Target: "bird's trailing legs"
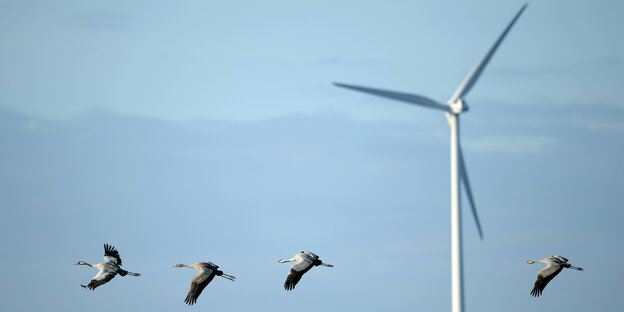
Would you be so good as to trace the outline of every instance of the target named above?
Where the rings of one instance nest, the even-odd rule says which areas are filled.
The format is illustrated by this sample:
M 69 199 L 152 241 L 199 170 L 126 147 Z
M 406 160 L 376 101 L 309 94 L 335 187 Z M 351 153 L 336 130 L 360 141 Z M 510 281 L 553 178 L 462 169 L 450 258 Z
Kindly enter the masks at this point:
M 117 273 L 121 276 L 131 275 L 132 276 L 139 276 L 142 274 L 127 271 L 122 269 L 118 267 L 116 269 Z
M 236 277 L 231 275 L 225 274 L 223 273 L 221 276 L 221 277 L 231 280 L 231 281 L 235 281 Z
M 127 271 L 120 268 L 117 268 L 117 273 L 121 276 L 131 275 L 132 276 L 139 276 L 142 274 Z

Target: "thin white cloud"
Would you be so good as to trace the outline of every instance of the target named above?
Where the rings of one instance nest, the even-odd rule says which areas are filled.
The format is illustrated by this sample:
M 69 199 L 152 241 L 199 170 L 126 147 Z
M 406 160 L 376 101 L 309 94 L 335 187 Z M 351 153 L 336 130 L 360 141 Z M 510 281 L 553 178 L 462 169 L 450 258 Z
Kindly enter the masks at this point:
M 128 28 L 130 24 L 134 19 L 133 17 L 122 13 L 110 12 L 95 12 L 91 13 L 76 14 L 70 18 L 70 23 L 73 25 L 83 29 L 96 30 L 118 30 Z
M 493 68 L 488 72 L 492 75 L 508 77 L 540 77 L 558 75 L 567 73 L 565 69 L 551 67 L 549 68 L 529 69 L 511 66 L 507 66 L 503 67 Z
M 485 152 L 495 152 L 517 154 L 538 154 L 551 147 L 555 144 L 555 140 L 549 137 L 543 136 L 519 135 L 515 136 L 489 136 L 478 138 L 465 138 L 463 146 L 467 149 L 474 151 Z
M 588 130 L 592 131 L 607 132 L 624 132 L 624 123 L 620 122 L 588 122 L 584 125 L 586 126 Z

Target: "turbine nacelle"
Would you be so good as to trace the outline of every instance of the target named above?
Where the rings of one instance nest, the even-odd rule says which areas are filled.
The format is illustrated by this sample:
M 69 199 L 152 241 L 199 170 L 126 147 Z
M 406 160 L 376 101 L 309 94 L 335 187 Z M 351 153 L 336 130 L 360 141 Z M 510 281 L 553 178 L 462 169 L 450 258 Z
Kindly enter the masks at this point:
M 448 102 L 447 104 L 450 108 L 452 113 L 456 114 L 457 115 L 461 113 L 466 112 L 468 111 L 468 107 L 466 102 L 465 100 L 460 98 L 461 99 L 458 99 L 453 102 Z

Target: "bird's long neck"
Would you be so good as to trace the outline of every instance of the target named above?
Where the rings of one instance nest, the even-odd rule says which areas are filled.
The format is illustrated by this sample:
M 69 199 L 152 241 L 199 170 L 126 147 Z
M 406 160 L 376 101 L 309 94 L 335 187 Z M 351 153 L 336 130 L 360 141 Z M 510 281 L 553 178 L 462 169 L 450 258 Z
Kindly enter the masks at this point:
M 277 262 L 282 263 L 291 262 L 296 261 L 296 257 L 294 257 L 290 259 L 282 259 L 277 261 Z

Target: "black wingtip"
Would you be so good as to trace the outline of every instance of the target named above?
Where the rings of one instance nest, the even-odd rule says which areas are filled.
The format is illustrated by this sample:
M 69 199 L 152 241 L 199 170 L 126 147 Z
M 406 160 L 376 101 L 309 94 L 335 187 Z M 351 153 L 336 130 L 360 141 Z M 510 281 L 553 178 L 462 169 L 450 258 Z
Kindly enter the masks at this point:
M 194 297 L 189 293 L 185 299 L 184 302 L 189 305 L 194 305 L 197 301 L 198 298 Z

